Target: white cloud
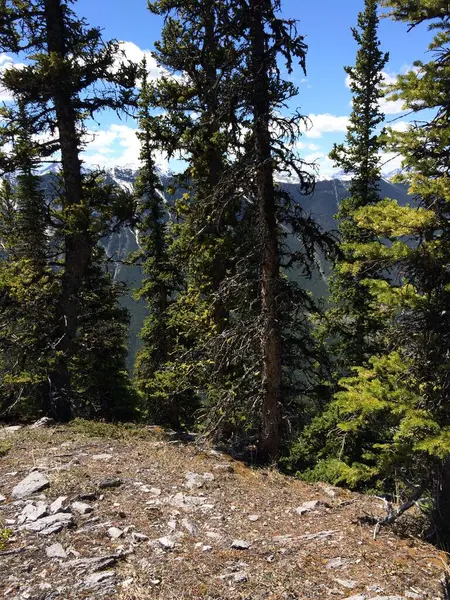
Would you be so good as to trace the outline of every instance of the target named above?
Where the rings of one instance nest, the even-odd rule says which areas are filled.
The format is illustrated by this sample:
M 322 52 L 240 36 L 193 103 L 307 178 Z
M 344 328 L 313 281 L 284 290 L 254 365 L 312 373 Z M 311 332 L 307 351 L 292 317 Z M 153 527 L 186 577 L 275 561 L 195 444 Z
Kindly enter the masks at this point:
M 338 171 L 334 165 L 333 161 L 329 158 L 327 153 L 323 152 L 316 152 L 307 155 L 303 158 L 306 162 L 311 163 L 316 167 L 318 174 L 318 179 L 326 179 L 330 177 Z
M 310 114 L 308 117 L 312 124 L 310 128 L 305 131 L 305 136 L 309 138 L 321 138 L 324 133 L 337 132 L 345 132 L 349 123 L 349 116 L 337 116 L 327 113 L 323 114 Z
M 299 140 L 295 143 L 295 149 L 302 150 L 317 151 L 321 148 L 316 144 L 312 143 L 305 143 Z
M 117 67 L 128 60 L 135 63 L 141 63 L 144 58 L 146 59 L 148 76 L 150 80 L 155 80 L 168 73 L 163 68 L 159 67 L 150 50 L 144 50 L 142 49 L 134 43 L 129 41 L 120 41 L 120 50 L 123 54 L 123 56 L 117 58 Z
M 140 163 L 139 157 L 140 151 L 140 143 L 136 134 L 138 129 L 122 124 L 111 124 L 107 129 L 88 132 L 86 138 L 86 148 L 83 154 L 83 159 L 86 165 L 92 167 L 111 168 L 117 166 L 121 167 L 130 166 L 134 168 L 138 168 Z M 166 171 L 168 170 L 168 158 L 161 152 L 156 152 L 154 158 L 156 165 L 160 168 Z
M 0 53 L 0 77 L 6 70 L 11 68 L 20 69 L 24 68 L 25 64 L 18 62 L 14 62 L 14 59 L 5 53 Z M 0 102 L 9 102 L 13 100 L 13 98 L 9 91 L 3 87 L 0 82 Z
M 388 126 L 394 131 L 401 132 L 405 132 L 410 128 L 411 124 L 405 121 L 399 121 Z

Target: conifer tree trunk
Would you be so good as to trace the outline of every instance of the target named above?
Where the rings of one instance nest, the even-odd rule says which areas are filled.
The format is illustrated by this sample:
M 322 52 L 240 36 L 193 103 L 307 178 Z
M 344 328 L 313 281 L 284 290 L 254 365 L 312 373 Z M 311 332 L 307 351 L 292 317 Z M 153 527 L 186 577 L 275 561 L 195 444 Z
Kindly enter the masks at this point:
M 281 399 L 281 363 L 282 345 L 279 314 L 278 297 L 280 273 L 278 254 L 278 245 L 275 191 L 272 166 L 269 122 L 270 112 L 269 79 L 269 66 L 267 59 L 263 16 L 266 0 L 250 0 L 250 29 L 252 61 L 255 160 L 256 158 L 256 189 L 259 214 L 259 223 L 261 240 L 260 275 L 260 283 L 262 326 L 261 338 L 262 414 L 259 453 L 259 457 L 263 462 L 277 457 L 280 445 L 281 413 L 280 407 Z
M 68 360 L 72 351 L 77 328 L 78 310 L 78 295 L 87 268 L 90 262 L 92 250 L 92 243 L 86 227 L 80 227 L 79 213 L 70 225 L 71 229 L 75 226 L 75 230 L 67 231 L 65 237 L 65 259 L 61 293 L 58 309 L 58 344 L 59 358 L 51 377 L 50 406 L 46 409 L 56 418 L 61 421 L 68 421 L 71 417 L 71 410 L 69 394 L 70 386 L 70 376 L 68 368 Z M 64 204 L 68 211 L 76 207 L 82 212 L 82 188 L 81 165 L 79 157 L 79 135 L 76 129 L 76 115 L 69 86 L 70 82 L 64 79 L 64 60 L 67 54 L 62 5 L 61 0 L 45 0 L 45 16 L 47 31 L 47 42 L 49 55 L 53 54 L 62 66 L 61 78 L 54 81 L 53 96 L 61 149 L 62 171 L 64 183 Z

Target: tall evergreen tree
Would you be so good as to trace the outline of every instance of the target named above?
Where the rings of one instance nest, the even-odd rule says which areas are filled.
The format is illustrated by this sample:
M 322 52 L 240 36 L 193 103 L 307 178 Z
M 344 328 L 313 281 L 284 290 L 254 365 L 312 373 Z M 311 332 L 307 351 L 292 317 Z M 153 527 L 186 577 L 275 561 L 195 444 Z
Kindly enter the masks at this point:
M 168 309 L 173 300 L 178 287 L 177 270 L 170 259 L 168 249 L 168 206 L 164 198 L 163 189 L 157 174 L 153 156 L 155 144 L 152 133 L 151 92 L 148 82 L 147 65 L 145 60 L 142 65 L 142 84 L 139 100 L 139 137 L 141 144 L 140 159 L 142 164 L 134 188 L 137 204 L 137 227 L 139 234 L 139 250 L 133 259 L 140 262 L 145 276 L 141 286 L 136 294 L 137 299 L 144 299 L 148 310 L 141 334 L 143 345 L 136 358 L 135 372 L 137 386 L 144 399 L 144 409 L 155 422 L 167 423 L 176 428 L 180 427 L 179 407 L 175 397 L 167 390 L 170 386 L 164 371 L 171 359 L 174 343 L 174 334 L 169 325 Z
M 374 263 L 398 272 L 397 280 L 371 279 L 366 282 L 374 303 L 382 310 L 388 324 L 377 352 L 367 363 L 359 366 L 351 377 L 344 378 L 329 411 L 340 435 L 334 435 L 314 457 L 320 460 L 313 475 L 356 486 L 366 486 L 389 492 L 395 490 L 405 500 L 416 500 L 422 497 L 433 497 L 433 534 L 447 543 L 449 538 L 450 464 L 448 385 L 449 377 L 449 272 L 450 256 L 448 215 L 450 198 L 449 175 L 449 99 L 450 15 L 447 2 L 401 2 L 386 0 L 383 4 L 392 8 L 392 16 L 415 27 L 425 22 L 435 34 L 429 46 L 429 62 L 415 61 L 413 70 L 399 77 L 391 88 L 390 99 L 403 101 L 405 110 L 412 112 L 415 118 L 404 132 L 389 130 L 387 148 L 403 156 L 403 175 L 398 178 L 407 184 L 416 204 L 412 206 L 401 206 L 389 199 L 357 209 L 353 214 L 357 226 L 371 234 L 377 242 L 357 246 L 358 260 L 353 265 L 355 273 L 364 274 Z
M 177 178 L 173 185 L 185 194 L 174 202 L 175 221 L 171 229 L 170 260 L 180 266 L 184 282 L 168 312 L 168 325 L 175 341 L 171 359 L 158 377 L 164 385 L 174 413 L 184 412 L 184 420 L 193 420 L 193 407 L 207 388 L 218 387 L 220 374 L 213 381 L 210 376 L 211 359 L 206 347 L 213 334 L 223 329 L 228 315 L 219 292 L 227 268 L 232 262 L 230 248 L 235 233 L 232 227 L 236 220 L 235 190 L 223 178 L 224 170 L 229 163 L 230 135 L 228 128 L 234 129 L 233 104 L 233 72 L 237 59 L 236 50 L 227 32 L 231 16 L 229 2 L 163 0 L 149 3 L 149 9 L 156 14 L 166 16 L 161 41 L 155 44 L 157 61 L 169 73 L 152 86 L 150 105 L 165 110 L 164 115 L 154 118 L 151 123 L 153 143 L 170 155 L 180 152 L 188 164 L 186 171 Z
M 120 109 L 128 104 L 134 81 L 134 69 L 116 69 L 118 46 L 115 42 L 104 42 L 98 29 L 90 28 L 71 11 L 69 0 L 1 0 L 0 47 L 5 52 L 24 52 L 31 62 L 22 70 L 10 69 L 2 75 L 2 84 L 14 94 L 21 97 L 33 121 L 33 128 L 51 135 L 57 130 L 57 140 L 44 144 L 42 150 L 49 154 L 60 151 L 62 170 L 60 199 L 64 224 L 64 240 L 61 291 L 56 305 L 58 330 L 57 335 L 56 358 L 53 371 L 49 376 L 51 405 L 50 412 L 60 420 L 68 420 L 71 415 L 71 387 L 69 363 L 74 351 L 78 324 L 80 294 L 96 242 L 91 210 L 84 190 L 80 156 L 86 116 L 106 108 Z M 95 87 L 101 82 L 106 85 L 100 94 Z
M 352 28 L 353 36 L 358 45 L 355 67 L 345 67 L 353 97 L 353 106 L 345 144 L 335 145 L 330 155 L 336 165 L 351 177 L 348 197 L 340 203 L 338 216 L 342 255 L 336 264 L 331 285 L 331 300 L 335 307 L 328 313 L 328 319 L 331 324 L 331 336 L 335 339 L 332 343 L 334 358 L 339 374 L 346 374 L 351 366 L 362 365 L 373 352 L 376 345 L 376 335 L 380 325 L 379 318 L 371 306 L 371 298 L 367 286 L 361 282 L 362 276 L 351 271 L 356 259 L 355 244 L 370 243 L 374 235 L 355 224 L 354 213 L 359 207 L 376 204 L 379 200 L 380 158 L 381 139 L 378 129 L 385 118 L 378 105 L 384 93 L 381 86 L 383 79 L 382 71 L 388 60 L 388 54 L 381 52 L 378 30 L 377 0 L 366 0 L 364 10 L 358 15 L 358 28 Z M 379 274 L 375 265 L 364 274 L 364 279 L 377 278 Z
M 0 203 L 0 245 L 2 257 L 0 261 L 0 294 L 2 307 L 0 333 L 0 353 L 2 357 L 2 377 L 0 407 L 2 414 L 16 415 L 21 414 L 31 415 L 45 410 L 49 403 L 48 372 L 54 359 L 52 344 L 54 331 L 55 305 L 54 299 L 59 289 L 58 281 L 48 264 L 50 248 L 47 233 L 47 207 L 40 179 L 34 172 L 39 152 L 32 140 L 32 128 L 26 111 L 19 101 L 19 109 L 15 125 L 15 136 L 13 142 L 13 153 L 15 157 L 16 173 L 12 181 L 4 180 Z M 0 128 L 0 139 L 7 126 L 3 124 Z M 1 113 L 6 117 L 10 112 L 4 107 Z

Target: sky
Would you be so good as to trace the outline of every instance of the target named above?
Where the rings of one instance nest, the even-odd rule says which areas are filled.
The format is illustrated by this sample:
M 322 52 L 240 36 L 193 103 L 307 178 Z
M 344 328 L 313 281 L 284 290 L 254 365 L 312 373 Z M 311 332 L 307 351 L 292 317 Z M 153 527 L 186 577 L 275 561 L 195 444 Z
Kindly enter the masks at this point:
M 358 12 L 364 7 L 364 0 L 322 0 L 315 2 L 308 0 L 282 0 L 283 16 L 299 20 L 298 27 L 308 46 L 306 78 L 299 66 L 292 75 L 292 80 L 300 88 L 296 106 L 311 119 L 312 127 L 304 133 L 298 144 L 300 155 L 308 161 L 316 160 L 321 177 L 328 177 L 336 170 L 327 156 L 334 143 L 343 141 L 351 109 L 351 96 L 343 66 L 354 64 L 357 47 L 349 29 L 356 24 Z M 163 20 L 148 11 L 146 0 L 79 0 L 73 5 L 77 14 L 86 18 L 89 24 L 103 28 L 104 39 L 116 39 L 121 41 L 128 57 L 138 61 L 146 54 L 153 77 L 158 75 L 158 68 L 150 54 L 154 43 L 160 36 Z M 139 145 L 135 134 L 136 122 L 132 119 L 121 120 L 112 113 L 101 115 L 98 123 L 92 125 L 87 148 L 84 157 L 86 164 L 104 167 L 138 165 Z M 396 74 L 403 73 L 411 66 L 414 60 L 423 58 L 430 36 L 425 28 L 418 28 L 408 33 L 406 24 L 394 22 L 389 19 L 381 19 L 379 34 L 383 51 L 389 52 L 390 59 L 386 69 L 386 81 L 391 82 Z M 382 102 L 387 121 L 394 120 L 396 127 L 402 128 L 407 120 L 402 116 L 401 103 Z M 385 173 L 400 167 L 400 157 L 383 156 Z M 0 54 L 0 70 L 11 63 L 11 58 Z M 163 156 L 158 156 L 157 160 L 162 169 L 169 166 Z M 0 100 L 6 100 L 0 89 Z

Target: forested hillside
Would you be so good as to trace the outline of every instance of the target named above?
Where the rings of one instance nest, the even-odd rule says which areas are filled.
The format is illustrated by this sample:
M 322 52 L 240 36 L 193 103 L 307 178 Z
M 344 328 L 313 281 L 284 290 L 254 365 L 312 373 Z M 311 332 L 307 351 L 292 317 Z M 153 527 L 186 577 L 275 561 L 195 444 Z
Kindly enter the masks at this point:
M 300 90 L 308 65 L 308 31 L 285 10 L 282 0 L 149 0 L 146 7 L 161 26 L 159 39 L 150 40 L 152 64 L 130 60 L 121 41 L 105 39 L 101 29 L 79 16 L 77 0 L 0 0 L 0 53 L 8 58 L 0 74 L 0 175 L 0 420 L 28 422 L 46 415 L 63 424 L 80 418 L 119 422 L 136 422 L 192 431 L 260 464 L 273 465 L 307 481 L 321 481 L 395 498 L 400 509 L 390 509 L 389 523 L 413 505 L 427 516 L 429 539 L 446 545 L 450 532 L 450 9 L 447 0 L 361 0 L 351 28 L 356 53 L 352 65 L 342 65 L 352 100 L 344 142 L 337 140 L 328 158 L 341 176 L 323 180 L 302 141 L 314 125 L 302 111 Z M 140 152 L 136 169 L 96 169 L 84 163 L 92 126 L 106 114 L 135 121 Z M 421 28 L 429 38 L 401 75 L 386 77 L 389 52 L 379 41 L 380 17 L 414 32 Z M 400 103 L 404 121 L 388 120 L 383 110 L 392 102 Z M 401 169 L 387 179 L 384 169 L 393 156 L 401 159 Z M 157 164 L 163 155 L 171 166 L 171 175 L 164 175 Z

